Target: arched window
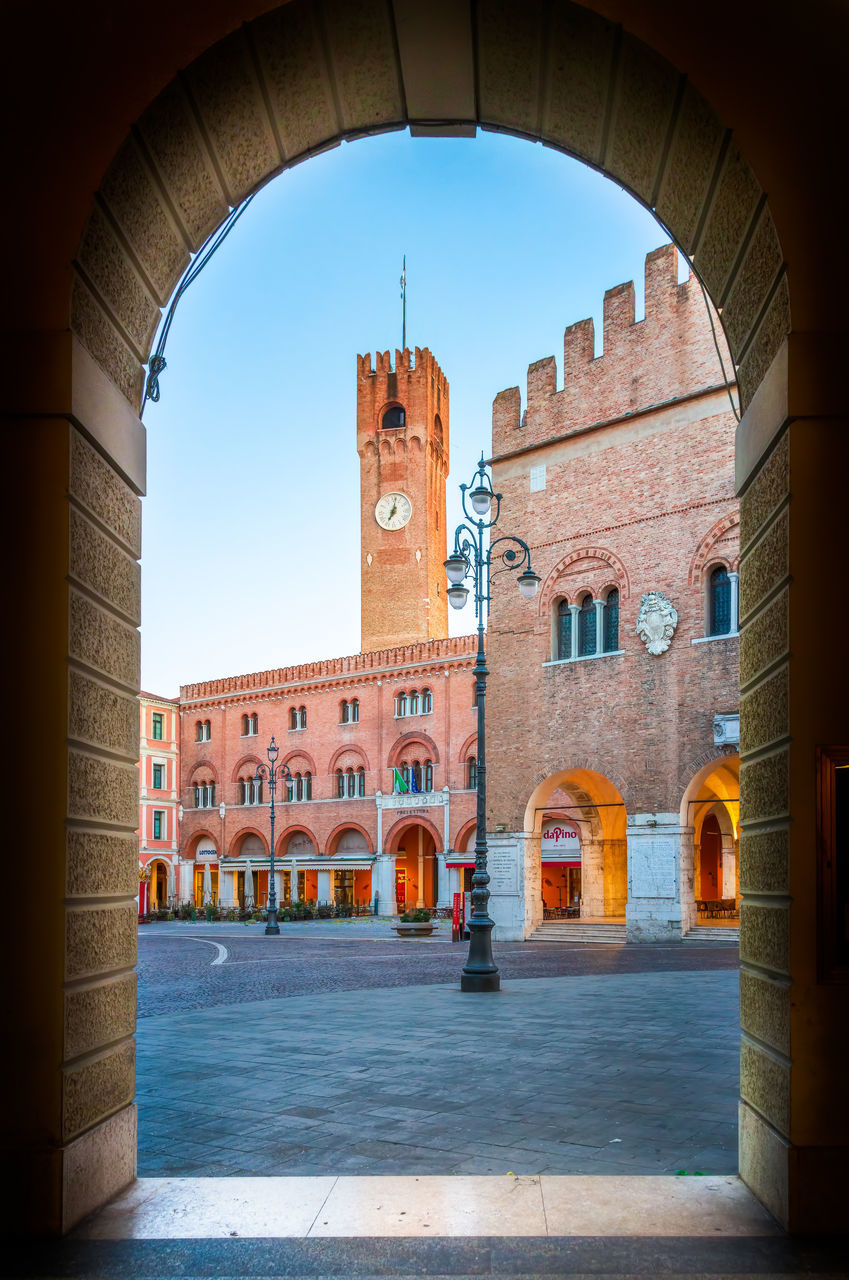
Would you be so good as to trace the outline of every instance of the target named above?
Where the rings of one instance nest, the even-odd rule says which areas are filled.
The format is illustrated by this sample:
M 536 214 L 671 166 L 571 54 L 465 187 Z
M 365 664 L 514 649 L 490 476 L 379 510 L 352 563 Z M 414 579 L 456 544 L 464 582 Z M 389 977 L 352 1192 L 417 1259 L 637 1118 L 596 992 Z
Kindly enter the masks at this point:
M 258 715 L 246 715 L 242 716 L 242 736 L 252 736 L 258 734 Z
M 360 797 L 364 797 L 366 793 L 365 790 L 365 771 L 363 767 L 359 767 L 357 771 L 357 795 Z
M 242 727 L 241 731 L 243 737 L 249 733 L 249 726 L 248 728 L 249 719 L 247 715 L 242 715 Z
M 422 766 L 420 761 L 417 760 L 413 762 L 411 773 L 411 778 L 415 783 L 415 790 L 422 791 Z
M 355 777 L 353 768 L 348 768 L 346 772 L 346 786 L 347 796 L 352 798 L 355 794 Z
M 566 599 L 562 599 L 557 606 L 557 627 L 556 656 L 557 660 L 569 660 L 572 656 L 572 612 Z
M 294 730 L 298 728 L 298 712 L 296 708 L 292 707 L 289 714 L 289 726 L 290 730 Z
M 249 717 L 250 729 L 250 735 L 258 735 L 258 714 L 254 714 Z
M 248 803 L 248 784 L 244 778 L 240 778 L 238 782 L 238 803 L 241 805 Z
M 727 568 L 723 565 L 717 565 L 711 572 L 709 580 L 709 635 L 714 636 L 729 634 L 731 630 L 731 584 Z
M 309 771 L 304 774 L 304 800 L 312 800 L 312 776 Z
M 400 405 L 391 406 L 384 412 L 381 423 L 382 429 L 397 429 L 405 426 L 405 410 Z
M 208 786 L 208 799 L 209 807 L 215 807 L 215 782 L 210 782 Z
M 410 767 L 408 762 L 404 761 L 401 765 L 401 773 L 404 781 L 409 787 L 410 779 Z
M 358 723 L 359 719 L 359 702 L 357 698 L 351 699 L 350 708 L 350 718 L 352 723 Z
M 348 701 L 343 699 L 340 705 L 340 724 L 348 723 L 350 718 L 350 707 Z
M 419 706 L 420 700 L 418 691 L 411 691 L 409 702 L 409 711 L 410 715 L 417 715 L 419 712 Z
M 617 588 L 611 588 L 606 597 L 603 613 L 603 651 L 607 653 L 617 651 L 619 646 L 619 592 Z
M 304 795 L 303 776 L 299 773 L 294 774 L 295 788 L 295 801 L 303 801 Z
M 408 700 L 406 692 L 400 692 L 395 698 L 396 709 L 395 713 L 397 717 L 402 717 L 408 715 Z
M 473 790 L 477 788 L 477 764 L 476 757 L 470 756 L 467 760 L 467 785 L 468 789 Z
M 303 706 L 299 708 L 298 717 L 298 727 L 304 730 L 307 726 L 307 709 Z
M 344 798 L 345 794 L 345 775 L 342 769 L 337 769 L 336 773 L 337 793 L 337 798 Z
M 588 593 L 582 600 L 578 617 L 579 645 L 579 656 L 590 656 L 596 654 L 596 612 L 592 596 Z
M 425 793 L 433 790 L 433 762 L 429 759 L 424 762 L 423 779 Z
M 423 715 L 432 712 L 432 692 L 428 689 L 424 689 L 422 692 L 422 699 L 421 708 Z
M 194 786 L 194 807 L 198 808 L 201 807 L 201 791 L 200 784 L 196 783 Z
M 196 742 L 209 741 L 211 737 L 211 724 L 209 720 L 203 722 L 199 721 L 196 724 Z
M 195 727 L 196 731 L 195 736 L 195 740 L 199 742 L 203 740 L 203 725 L 201 721 L 197 721 Z

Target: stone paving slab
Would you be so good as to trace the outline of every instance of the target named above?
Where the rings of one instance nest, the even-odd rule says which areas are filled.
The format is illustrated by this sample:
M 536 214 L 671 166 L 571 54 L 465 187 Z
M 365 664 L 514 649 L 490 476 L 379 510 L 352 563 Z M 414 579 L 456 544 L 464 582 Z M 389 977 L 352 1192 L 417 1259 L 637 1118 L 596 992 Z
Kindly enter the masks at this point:
M 139 1172 L 141 1176 L 335 1175 L 341 1172 L 409 1174 L 673 1173 L 681 1169 L 719 1175 L 736 1173 L 736 1111 L 739 1042 L 736 971 L 718 970 L 521 979 L 510 982 L 499 995 L 471 996 L 445 985 L 334 991 L 143 1018 L 138 1033 Z

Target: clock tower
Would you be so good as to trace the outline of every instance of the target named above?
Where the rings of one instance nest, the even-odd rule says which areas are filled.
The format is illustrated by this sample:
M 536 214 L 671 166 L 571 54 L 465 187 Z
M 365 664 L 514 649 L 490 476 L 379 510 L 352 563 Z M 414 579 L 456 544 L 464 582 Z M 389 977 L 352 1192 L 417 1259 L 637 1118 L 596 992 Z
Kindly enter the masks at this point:
M 361 497 L 361 650 L 366 652 L 448 636 L 446 584 L 443 564 L 446 554 L 446 483 L 449 463 L 448 450 L 449 386 L 430 350 L 415 348 L 414 352 L 395 350 L 394 369 L 388 351 L 376 355 L 376 368 L 372 368 L 371 353 L 357 357 L 357 447 L 360 460 Z

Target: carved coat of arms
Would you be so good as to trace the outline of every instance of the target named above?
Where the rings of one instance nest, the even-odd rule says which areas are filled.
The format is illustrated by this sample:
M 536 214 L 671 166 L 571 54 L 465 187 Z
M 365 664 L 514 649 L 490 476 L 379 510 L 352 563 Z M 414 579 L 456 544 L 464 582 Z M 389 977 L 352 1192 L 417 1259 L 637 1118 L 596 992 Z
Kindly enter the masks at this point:
M 659 591 L 651 591 L 642 595 L 641 602 L 636 628 L 636 633 L 644 643 L 649 653 L 658 655 L 668 649 L 678 623 L 678 612 L 664 593 Z

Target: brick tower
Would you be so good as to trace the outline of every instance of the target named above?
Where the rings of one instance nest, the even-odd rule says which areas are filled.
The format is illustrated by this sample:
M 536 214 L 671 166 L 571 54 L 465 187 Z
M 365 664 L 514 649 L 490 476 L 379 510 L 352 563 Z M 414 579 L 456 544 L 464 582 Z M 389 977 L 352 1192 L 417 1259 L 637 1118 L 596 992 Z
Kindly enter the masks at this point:
M 372 370 L 371 355 L 357 356 L 357 441 L 361 479 L 361 649 L 366 652 L 448 636 L 444 562 L 446 551 L 446 483 L 448 468 L 449 384 L 428 348 L 414 350 L 395 351 L 394 369 L 388 351 L 376 354 L 376 368 Z

